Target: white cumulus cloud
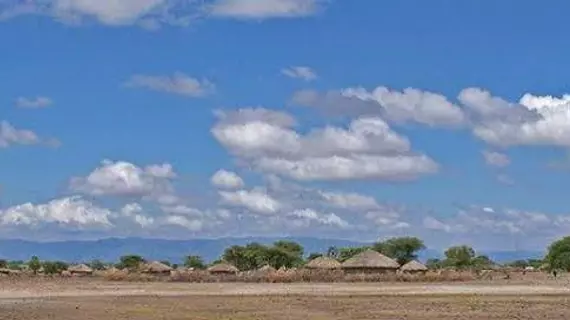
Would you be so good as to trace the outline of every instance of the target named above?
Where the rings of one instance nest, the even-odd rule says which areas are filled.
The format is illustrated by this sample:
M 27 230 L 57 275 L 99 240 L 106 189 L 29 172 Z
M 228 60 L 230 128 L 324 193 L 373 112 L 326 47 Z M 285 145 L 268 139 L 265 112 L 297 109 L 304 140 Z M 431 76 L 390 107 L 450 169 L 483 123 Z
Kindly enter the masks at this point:
M 547 145 L 565 147 L 570 147 L 570 101 L 567 95 L 560 98 L 534 96 L 530 94 L 525 94 L 518 103 L 509 102 L 501 98 L 492 96 L 490 92 L 479 88 L 467 88 L 460 93 L 459 100 L 473 112 L 474 118 L 473 132 L 475 136 L 492 145 L 505 147 L 527 145 Z
M 242 178 L 234 172 L 223 170 L 218 170 L 211 178 L 211 183 L 218 187 L 224 188 L 235 189 L 243 187 L 245 184 Z
M 216 0 L 210 8 L 211 12 L 214 16 L 238 18 L 243 19 L 285 18 L 309 16 L 318 11 L 321 0 L 265 0 L 261 1 L 257 0 Z
M 151 165 L 143 168 L 129 162 L 104 160 L 101 165 L 85 177 L 76 177 L 71 179 L 70 186 L 73 191 L 80 192 L 90 195 L 97 196 L 103 196 L 107 195 L 116 196 L 132 196 L 150 199 L 163 203 L 169 203 L 176 202 L 177 198 L 173 193 L 174 191 L 170 180 L 176 176 L 171 164 Z
M 316 211 L 312 209 L 299 209 L 301 210 L 296 210 L 288 214 L 288 218 L 293 219 L 289 223 L 295 227 L 302 227 L 307 228 L 314 224 L 328 226 L 332 226 L 337 227 L 343 229 L 349 228 L 351 225 L 346 221 L 337 215 L 333 213 L 324 214 Z
M 367 196 L 356 193 L 349 193 L 333 192 L 319 191 L 319 193 L 323 198 L 326 202 L 336 207 L 346 209 L 375 209 L 380 207 L 376 199 L 370 196 Z
M 292 102 L 299 105 L 317 108 L 328 114 L 358 116 L 378 116 L 394 123 L 402 123 L 413 122 L 434 127 L 442 126 L 451 127 L 463 126 L 467 119 L 462 109 L 448 100 L 445 96 L 435 93 L 412 88 L 408 88 L 401 91 L 393 90 L 382 85 L 370 91 L 361 87 L 347 88 L 336 91 L 330 91 L 323 94 L 312 90 L 304 90 L 296 92 L 292 98 Z
M 364 117 L 352 121 L 348 128 L 330 127 L 314 129 L 304 135 L 293 130 L 294 121 L 281 112 L 272 112 L 265 109 L 249 110 L 239 111 L 232 115 L 224 114 L 212 130 L 214 137 L 232 153 L 251 162 L 256 169 L 301 180 L 335 180 L 368 179 L 405 180 L 438 171 L 438 165 L 429 157 L 411 153 L 409 140 L 395 132 L 381 119 L 376 117 Z
M 26 129 L 19 129 L 14 126 L 6 121 L 0 121 L 0 148 L 5 148 L 9 147 L 13 145 L 42 145 L 51 147 L 55 147 L 59 146 L 60 142 L 53 138 L 43 138 L 39 136 L 34 131 Z
M 380 86 L 371 91 L 360 87 L 356 88 L 350 88 L 342 90 L 342 95 L 346 97 L 357 98 L 361 100 L 374 102 L 378 104 L 378 111 L 385 117 L 395 122 L 416 122 L 422 124 L 433 126 L 439 126 L 443 125 L 452 126 L 456 126 L 462 124 L 465 120 L 465 116 L 461 108 L 448 101 L 446 97 L 439 94 L 412 88 L 405 89 L 401 92 Z
M 200 80 L 189 76 L 181 72 L 177 72 L 172 75 L 168 76 L 140 75 L 134 75 L 124 84 L 128 87 L 138 87 L 158 91 L 175 94 L 192 97 L 201 97 L 209 95 L 215 91 L 215 85 L 207 80 Z
M 89 22 L 95 22 L 108 26 L 121 26 L 136 25 L 149 29 L 157 29 L 163 25 L 186 26 L 197 20 L 211 17 L 237 19 L 253 19 L 288 18 L 307 16 L 315 14 L 321 6 L 322 0 L 179 0 L 24 0 L 0 0 L 0 21 L 24 15 L 37 15 L 49 17 L 57 21 L 71 25 Z
M 289 77 L 294 78 L 301 79 L 307 81 L 311 81 L 317 79 L 317 75 L 315 71 L 309 67 L 303 66 L 294 66 L 286 68 L 285 68 L 281 70 L 281 73 Z
M 509 157 L 505 154 L 497 152 L 485 150 L 482 153 L 482 154 L 486 163 L 491 166 L 498 167 L 505 167 L 509 165 L 511 161 Z
M 15 102 L 16 106 L 20 108 L 26 108 L 31 109 L 44 108 L 49 106 L 53 104 L 53 102 L 50 98 L 46 97 L 40 97 L 30 98 L 22 97 L 18 97 Z
M 110 210 L 98 207 L 86 200 L 77 196 L 53 200 L 45 204 L 37 204 L 27 203 L 9 208 L 0 212 L 0 224 L 7 226 L 17 226 L 40 227 L 46 224 L 50 224 L 63 225 L 68 228 L 76 229 L 80 229 L 96 227 L 113 227 L 109 219 L 113 215 Z
M 219 194 L 223 203 L 230 206 L 245 208 L 255 213 L 266 214 L 275 214 L 282 208 L 282 204 L 267 193 L 259 190 L 239 190 L 234 192 L 224 191 L 220 191 Z

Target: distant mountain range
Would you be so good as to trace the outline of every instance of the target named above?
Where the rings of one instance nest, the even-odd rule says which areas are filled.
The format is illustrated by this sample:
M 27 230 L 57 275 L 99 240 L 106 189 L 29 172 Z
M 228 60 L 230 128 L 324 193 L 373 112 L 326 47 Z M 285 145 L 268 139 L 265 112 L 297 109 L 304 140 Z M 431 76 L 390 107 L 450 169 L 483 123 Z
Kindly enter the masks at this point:
M 336 239 L 324 239 L 305 237 L 267 238 L 249 237 L 247 238 L 233 238 L 174 240 L 134 238 L 112 238 L 90 241 L 35 242 L 22 240 L 0 240 L 0 258 L 14 260 L 28 260 L 33 255 L 37 255 L 40 259 L 51 260 L 58 260 L 70 262 L 85 262 L 97 259 L 104 261 L 117 261 L 120 256 L 128 254 L 137 254 L 153 260 L 167 260 L 178 264 L 186 255 L 200 255 L 207 261 L 212 261 L 220 257 L 224 249 L 232 245 L 242 245 L 252 242 L 268 244 L 278 240 L 288 240 L 295 241 L 303 245 L 306 253 L 319 252 L 325 252 L 330 246 L 341 247 L 353 247 L 365 245 L 368 243 Z M 532 258 L 541 258 L 544 253 L 529 251 L 497 251 L 495 252 L 485 252 L 493 261 L 504 262 Z M 443 254 L 436 250 L 427 249 L 420 253 L 420 260 L 424 261 L 430 258 L 440 258 Z

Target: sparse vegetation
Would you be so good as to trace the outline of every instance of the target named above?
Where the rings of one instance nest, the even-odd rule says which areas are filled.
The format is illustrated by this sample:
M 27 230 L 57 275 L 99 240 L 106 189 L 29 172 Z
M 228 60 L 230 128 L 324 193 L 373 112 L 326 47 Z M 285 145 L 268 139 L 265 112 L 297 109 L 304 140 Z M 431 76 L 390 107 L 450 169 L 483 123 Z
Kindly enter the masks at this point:
M 206 269 L 206 265 L 202 257 L 195 255 L 191 255 L 186 257 L 184 264 L 185 267 L 194 269 L 199 270 L 201 270 Z
M 127 255 L 120 257 L 120 262 L 115 266 L 120 269 L 125 269 L 134 270 L 138 268 L 141 264 L 145 262 L 145 260 L 142 256 L 136 255 Z
M 69 265 L 66 263 L 58 261 L 53 261 L 55 262 L 49 261 L 43 261 L 41 264 L 41 268 L 43 268 L 43 272 L 48 275 L 52 275 L 59 274 L 63 271 L 67 269 Z
M 252 243 L 242 246 L 231 246 L 224 251 L 220 258 L 208 265 L 199 255 L 189 255 L 183 259 L 183 265 L 188 269 L 179 269 L 177 264 L 173 264 L 169 261 L 161 261 L 162 265 L 171 266 L 173 270 L 169 278 L 167 271 L 158 276 L 141 269 L 147 262 L 143 256 L 133 254 L 122 256 L 114 267 L 108 270 L 113 265 L 94 260 L 87 264 L 92 269 L 88 275 L 95 271 L 95 275 L 103 276 L 107 279 L 117 281 L 163 281 L 216 282 L 224 281 L 237 282 L 358 282 L 381 281 L 424 282 L 469 281 L 477 279 L 510 278 L 510 272 L 520 271 L 524 273 L 530 271 L 543 269 L 545 265 L 550 266 L 550 270 L 570 270 L 570 237 L 564 238 L 551 244 L 546 260 L 533 259 L 516 261 L 500 266 L 484 255 L 478 255 L 474 249 L 468 246 L 453 246 L 446 250 L 444 259 L 429 259 L 425 264 L 431 272 L 415 274 L 394 273 L 346 274 L 341 270 L 308 270 L 304 268 L 305 263 L 319 257 L 325 257 L 343 262 L 358 254 L 371 249 L 381 253 L 395 260 L 401 265 L 417 258 L 418 252 L 426 247 L 421 239 L 410 237 L 388 239 L 369 246 L 341 248 L 331 247 L 325 252 L 312 253 L 304 257 L 304 249 L 300 244 L 289 241 L 278 241 L 270 245 Z M 26 265 L 23 261 L 0 260 L 0 269 L 17 271 L 23 269 L 28 270 L 35 274 L 39 272 L 48 275 L 64 274 L 68 267 L 68 263 L 57 261 L 42 261 L 35 255 Z M 222 262 L 235 266 L 241 271 L 234 275 L 213 275 L 206 271 L 207 267 Z M 261 272 L 262 267 L 271 268 Z M 71 270 L 71 274 L 82 272 Z M 495 270 L 496 274 L 488 273 Z
M 29 262 L 28 265 L 29 269 L 35 274 L 41 269 L 41 264 L 40 260 L 37 256 L 33 256 Z

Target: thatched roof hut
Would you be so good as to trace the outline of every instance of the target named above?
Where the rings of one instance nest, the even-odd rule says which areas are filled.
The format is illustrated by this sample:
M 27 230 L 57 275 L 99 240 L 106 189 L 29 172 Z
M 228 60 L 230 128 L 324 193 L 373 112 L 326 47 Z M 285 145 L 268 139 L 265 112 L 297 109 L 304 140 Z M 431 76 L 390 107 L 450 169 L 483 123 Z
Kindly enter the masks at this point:
M 423 264 L 415 260 L 413 260 L 409 262 L 400 267 L 400 271 L 407 273 L 424 273 L 428 271 L 428 268 Z
M 336 269 L 340 269 L 341 267 L 341 263 L 336 260 L 332 258 L 321 256 L 323 257 L 318 257 L 308 262 L 305 267 L 309 269 L 329 269 L 327 270 Z
M 170 274 L 170 271 L 173 270 L 171 267 L 162 263 L 157 261 L 155 261 L 148 263 L 144 264 L 141 268 L 141 272 L 145 273 L 160 274 Z
M 396 261 L 378 252 L 371 250 L 367 250 L 363 252 L 354 256 L 343 263 L 342 267 L 345 271 L 353 273 L 366 273 L 391 272 L 395 272 L 400 266 Z
M 208 268 L 208 272 L 212 274 L 235 274 L 240 271 L 239 270 L 238 268 L 228 263 L 219 263 Z
M 88 266 L 84 264 L 78 264 L 80 265 L 76 265 L 68 267 L 67 272 L 68 270 L 71 275 L 89 275 L 93 274 L 93 269 Z

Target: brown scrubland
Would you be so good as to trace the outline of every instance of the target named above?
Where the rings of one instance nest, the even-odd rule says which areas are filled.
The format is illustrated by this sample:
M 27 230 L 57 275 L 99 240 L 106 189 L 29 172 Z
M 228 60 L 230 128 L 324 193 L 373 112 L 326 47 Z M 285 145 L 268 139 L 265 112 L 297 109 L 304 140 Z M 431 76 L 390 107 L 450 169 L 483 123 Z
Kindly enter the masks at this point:
M 344 275 L 337 271 L 282 270 L 262 275 L 249 272 L 234 275 L 214 276 L 202 271 L 174 272 L 170 275 L 156 275 L 140 273 L 109 273 L 99 272 L 91 276 L 77 277 L 20 275 L 0 277 L 0 319 L 29 320 L 56 319 L 60 320 L 117 319 L 155 319 L 180 320 L 239 319 L 243 320 L 266 319 L 276 320 L 289 319 L 490 319 L 570 319 L 570 280 L 565 273 L 556 279 L 543 272 L 511 272 L 507 278 L 502 271 L 493 276 L 467 272 L 429 272 L 424 275 L 389 274 L 367 275 Z

